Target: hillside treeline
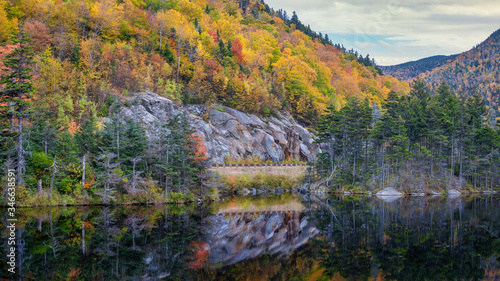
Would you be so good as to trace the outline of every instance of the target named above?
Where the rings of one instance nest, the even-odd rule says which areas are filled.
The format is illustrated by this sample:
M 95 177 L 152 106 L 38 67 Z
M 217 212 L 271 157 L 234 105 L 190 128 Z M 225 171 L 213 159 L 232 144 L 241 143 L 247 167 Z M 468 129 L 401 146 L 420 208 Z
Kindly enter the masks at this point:
M 500 131 L 496 120 L 487 118 L 485 102 L 479 94 L 457 97 L 444 82 L 433 96 L 423 80 L 417 80 L 413 84 L 409 95 L 401 96 L 391 92 L 380 108 L 375 104 L 371 105 L 368 100 L 350 99 L 345 107 L 339 110 L 331 108 L 328 114 L 323 118 L 319 127 L 320 137 L 318 142 L 324 147 L 316 167 L 317 175 L 330 186 L 337 189 L 367 187 L 373 189 L 390 186 L 408 192 L 429 192 L 453 188 L 482 190 L 487 191 L 500 186 Z
M 31 38 L 35 53 L 33 106 L 39 111 L 50 111 L 55 113 L 54 119 L 66 125 L 74 122 L 79 126 L 92 115 L 99 117 L 107 116 L 109 96 L 149 90 L 182 103 L 221 103 L 244 111 L 268 115 L 278 110 L 287 110 L 308 123 L 314 123 L 330 103 L 340 109 L 348 97 L 366 98 L 379 103 L 386 98 L 389 91 L 407 92 L 407 85 L 390 76 L 380 76 L 375 66 L 366 67 L 356 56 L 333 46 L 327 37 L 312 31 L 299 21 L 296 15 L 289 19 L 281 10 L 276 12 L 260 1 L 148 0 L 127 0 L 123 1 L 105 0 L 96 1 L 70 0 L 66 1 L 48 0 L 2 0 L 0 4 L 0 42 L 3 54 L 8 53 L 20 31 L 24 30 Z

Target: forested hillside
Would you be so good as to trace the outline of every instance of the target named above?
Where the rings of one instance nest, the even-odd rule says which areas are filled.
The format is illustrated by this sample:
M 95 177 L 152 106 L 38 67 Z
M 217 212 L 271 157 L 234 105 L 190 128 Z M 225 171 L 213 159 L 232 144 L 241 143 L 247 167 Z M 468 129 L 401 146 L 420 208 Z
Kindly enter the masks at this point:
M 415 80 L 409 95 L 399 97 L 392 92 L 380 108 L 371 106 L 366 102 L 352 99 L 340 110 L 332 109 L 319 124 L 319 141 L 323 149 L 316 166 L 318 174 L 324 182 L 337 189 L 353 189 L 363 186 L 373 189 L 391 186 L 407 193 L 432 193 L 453 188 L 488 191 L 499 186 L 500 180 L 500 136 L 497 124 L 485 118 L 487 112 L 485 103 L 479 94 L 457 97 L 446 84 L 441 84 L 434 95 L 422 80 Z
M 419 77 L 428 83 L 433 91 L 437 90 L 443 80 L 450 86 L 452 91 L 460 95 L 468 96 L 477 93 L 484 97 L 488 109 L 491 109 L 497 113 L 500 112 L 500 31 L 499 29 L 484 41 L 469 51 L 460 54 L 456 56 L 444 57 L 434 57 L 425 59 L 412 63 L 389 67 L 383 67 L 383 70 L 387 73 L 406 80 L 410 80 Z M 439 64 L 434 67 L 429 67 L 435 64 Z M 490 116 L 494 112 L 489 112 Z
M 267 115 L 283 109 L 310 123 L 314 123 L 320 113 L 331 103 L 338 107 L 344 104 L 347 97 L 355 96 L 379 102 L 386 98 L 389 91 L 407 92 L 407 85 L 390 76 L 380 76 L 374 66 L 367 67 L 354 56 L 329 44 L 330 40 L 301 23 L 296 14 L 290 18 L 281 11 L 275 12 L 259 1 L 149 0 L 134 0 L 116 1 L 110 0 L 88 1 L 23 0 L 23 1 L 0 1 L 0 39 L 3 54 L 8 53 L 15 38 L 24 30 L 30 38 L 35 51 L 33 108 L 54 113 L 54 119 L 67 126 L 78 126 L 92 115 L 107 116 L 110 95 L 125 96 L 133 92 L 149 90 L 182 103 L 219 103 L 249 112 Z
M 384 73 L 388 75 L 391 75 L 399 79 L 406 81 L 416 78 L 418 75 L 442 66 L 453 61 L 459 55 L 453 55 L 447 56 L 439 55 L 421 59 L 416 61 L 412 61 L 397 65 L 391 66 L 380 66 Z
M 372 60 L 334 46 L 329 38 L 313 31 L 299 20 L 295 12 L 290 19 L 283 10 L 275 12 L 259 1 L 205 1 L 105 0 L 95 1 L 73 0 L 64 1 L 42 0 L 0 1 L 1 86 L 0 113 L 0 158 L 4 164 L 2 184 L 12 177 L 17 183 L 16 196 L 18 204 L 33 205 L 43 204 L 140 203 L 180 201 L 206 197 L 214 192 L 210 174 L 206 173 L 207 147 L 202 135 L 194 130 L 187 112 L 158 120 L 154 134 L 148 134 L 137 116 L 122 117 L 120 110 L 138 103 L 136 92 L 151 91 L 178 104 L 207 104 L 206 109 L 221 109 L 220 104 L 265 117 L 280 116 L 279 111 L 287 111 L 305 124 L 314 126 L 327 107 L 341 108 L 349 97 L 356 97 L 380 104 L 392 90 L 401 94 L 408 92 L 408 85 L 390 76 L 382 76 Z M 277 145 L 272 137 L 268 137 L 270 147 Z M 308 150 L 304 147 L 294 146 L 294 151 Z M 199 116 L 209 122 L 209 116 Z M 146 105 L 145 112 L 152 110 Z

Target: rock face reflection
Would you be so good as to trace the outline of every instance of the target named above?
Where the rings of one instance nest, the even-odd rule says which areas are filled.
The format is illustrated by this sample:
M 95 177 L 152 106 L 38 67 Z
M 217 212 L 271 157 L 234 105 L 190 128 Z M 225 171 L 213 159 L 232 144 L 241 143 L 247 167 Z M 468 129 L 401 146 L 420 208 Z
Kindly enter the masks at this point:
M 7 231 L 1 231 L 0 280 L 263 280 L 308 280 L 315 276 L 319 280 L 500 280 L 500 196 L 462 197 L 405 197 L 389 202 L 373 197 L 330 197 L 321 199 L 310 196 L 303 200 L 297 195 L 283 194 L 276 197 L 238 197 L 206 205 L 178 205 L 142 206 L 20 209 L 18 213 L 16 235 L 18 276 L 6 276 Z M 5 229 L 7 213 L 0 213 L 0 229 Z
M 207 226 L 205 231 L 207 235 L 206 242 L 210 248 L 210 252 L 208 262 L 211 264 L 220 264 L 229 265 L 237 263 L 243 260 L 254 258 L 262 254 L 273 254 L 285 255 L 290 253 L 294 250 L 303 245 L 311 238 L 316 236 L 319 232 L 315 223 L 310 221 L 306 215 L 296 212 L 288 213 L 262 214 L 253 215 L 249 214 L 243 214 L 228 216 L 213 216 L 207 219 Z

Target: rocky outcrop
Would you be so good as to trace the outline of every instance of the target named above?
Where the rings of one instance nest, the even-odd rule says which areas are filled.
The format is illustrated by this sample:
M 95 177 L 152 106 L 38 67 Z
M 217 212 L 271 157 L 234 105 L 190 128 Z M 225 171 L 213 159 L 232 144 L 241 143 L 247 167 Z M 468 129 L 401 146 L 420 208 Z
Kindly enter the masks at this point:
M 403 193 L 400 192 L 394 189 L 389 187 L 390 188 L 386 188 L 376 193 L 377 196 L 403 196 Z
M 210 161 L 214 163 L 223 163 L 226 156 L 236 159 L 242 159 L 252 156 L 257 156 L 264 160 L 271 160 L 275 162 L 279 162 L 287 158 L 310 161 L 314 161 L 319 149 L 317 145 L 313 143 L 314 139 L 310 132 L 293 120 L 290 115 L 283 113 L 278 117 L 262 118 L 252 114 L 247 114 L 225 106 L 217 106 L 207 109 L 205 105 L 176 106 L 171 100 L 149 92 L 135 94 L 121 109 L 120 114 L 123 118 L 136 120 L 144 126 L 149 136 L 169 119 L 178 114 L 187 113 L 190 126 L 204 136 Z
M 207 227 L 204 229 L 207 234 L 206 242 L 209 248 L 209 253 L 208 262 L 211 264 L 220 264 L 227 265 L 234 264 L 240 261 L 257 257 L 264 254 L 275 255 L 273 254 L 285 255 L 290 254 L 296 249 L 303 245 L 312 238 L 319 234 L 314 222 L 308 220 L 308 218 L 298 213 L 290 213 L 284 214 L 276 213 L 278 214 L 260 215 L 256 217 L 241 215 L 232 216 L 228 219 L 223 216 L 212 216 L 208 218 Z
M 386 188 L 376 193 L 376 197 L 386 202 L 392 202 L 402 197 L 403 197 L 404 194 L 398 191 L 393 188 Z

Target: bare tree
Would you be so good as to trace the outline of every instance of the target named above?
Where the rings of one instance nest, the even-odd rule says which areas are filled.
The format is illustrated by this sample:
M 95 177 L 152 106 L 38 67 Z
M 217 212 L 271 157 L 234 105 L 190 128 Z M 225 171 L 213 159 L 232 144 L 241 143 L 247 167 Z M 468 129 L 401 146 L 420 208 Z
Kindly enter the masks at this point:
M 96 193 L 100 196 L 101 200 L 104 204 L 108 204 L 115 199 L 114 194 L 116 191 L 114 187 L 120 183 L 124 178 L 124 176 L 116 172 L 120 164 L 116 162 L 114 163 L 111 161 L 117 156 L 113 153 L 105 153 L 100 155 L 97 159 L 101 166 L 104 171 L 98 175 L 98 177 L 104 187 Z
M 48 168 L 51 169 L 51 174 L 50 187 L 49 198 L 51 198 L 53 189 L 54 178 L 57 173 L 59 172 L 59 168 L 57 164 L 57 158 L 58 157 L 54 156 L 54 160 L 52 165 Z
M 128 193 L 134 194 L 138 192 L 147 192 L 147 191 L 146 187 L 155 183 L 155 181 L 151 180 L 147 180 L 142 177 L 143 171 L 137 171 L 136 167 L 138 162 L 142 161 L 142 159 L 140 158 L 133 158 L 129 160 L 132 162 L 132 173 L 130 174 L 131 180 L 130 186 L 126 187 L 125 187 Z

